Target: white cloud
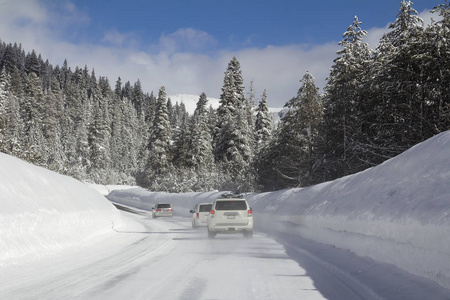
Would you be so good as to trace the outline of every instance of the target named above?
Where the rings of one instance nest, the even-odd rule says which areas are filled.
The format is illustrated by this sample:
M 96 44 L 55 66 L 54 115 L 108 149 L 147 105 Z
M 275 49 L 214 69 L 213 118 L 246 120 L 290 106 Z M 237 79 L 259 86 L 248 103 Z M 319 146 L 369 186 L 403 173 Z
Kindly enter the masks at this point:
M 234 55 L 240 61 L 244 79 L 244 85 L 248 87 L 253 79 L 256 96 L 260 97 L 264 89 L 267 89 L 269 105 L 273 107 L 282 107 L 291 97 L 295 96 L 300 85 L 299 81 L 308 70 L 316 79 L 316 85 L 323 88 L 331 66 L 339 48 L 338 44 L 308 45 L 268 46 L 264 48 L 248 48 L 237 51 L 215 50 L 212 55 L 202 54 L 202 50 L 217 47 L 217 40 L 206 32 L 188 28 L 181 28 L 172 33 L 162 34 L 158 45 L 148 45 L 148 52 L 134 46 L 143 40 L 136 41 L 137 36 L 111 29 L 103 34 L 103 39 L 96 43 L 79 42 L 71 44 L 61 33 L 61 28 L 71 28 L 71 34 L 77 35 L 77 29 L 81 32 L 89 25 L 89 17 L 67 1 L 65 6 L 56 8 L 47 6 L 36 0 L 27 0 L 27 5 L 15 0 L 0 0 L 0 37 L 7 43 L 21 43 L 25 51 L 35 50 L 54 65 L 63 63 L 65 58 L 73 69 L 76 66 L 83 68 L 86 64 L 90 70 L 95 69 L 96 76 L 107 76 L 113 87 L 119 75 L 123 82 L 129 81 L 133 84 L 140 78 L 144 91 L 157 93 L 160 86 L 165 85 L 168 94 L 189 94 L 198 95 L 204 91 L 208 97 L 219 98 L 223 84 L 223 76 L 229 61 Z M 371 28 L 366 40 L 372 48 L 377 45 L 379 39 L 387 29 L 387 25 L 383 28 Z
M 61 65 L 66 58 L 70 67 L 83 67 L 87 65 L 90 70 L 95 69 L 96 76 L 107 76 L 113 86 L 119 75 L 123 82 L 130 81 L 133 85 L 139 78 L 146 92 L 157 92 L 160 86 L 165 85 L 168 94 L 199 94 L 204 92 L 210 97 L 219 98 L 223 84 L 223 75 L 231 58 L 235 55 L 240 61 L 246 87 L 253 79 L 257 98 L 265 88 L 268 92 L 268 101 L 271 106 L 283 106 L 291 97 L 295 96 L 300 85 L 299 81 L 308 70 L 315 76 L 317 85 L 323 87 L 338 45 L 323 45 L 312 47 L 294 45 L 282 47 L 251 48 L 233 52 L 225 51 L 216 51 L 212 57 L 201 53 L 203 49 L 217 46 L 217 40 L 206 32 L 188 28 L 181 28 L 172 33 L 162 34 L 158 45 L 151 45 L 148 53 L 133 47 L 133 43 L 129 43 L 133 36 L 113 29 L 104 33 L 100 43 L 71 43 L 64 39 L 54 24 L 54 20 L 61 21 L 59 28 L 71 25 L 73 34 L 82 29 L 89 24 L 89 18 L 69 2 L 57 11 L 34 0 L 27 0 L 27 5 L 17 4 L 15 0 L 0 0 L 1 16 L 10 16 L 0 19 L 0 35 L 5 42 L 21 43 L 25 51 L 35 50 L 54 65 Z M 18 20 L 28 20 L 18 24 Z
M 212 47 L 216 46 L 217 42 L 215 38 L 207 33 L 203 31 L 190 28 L 178 28 L 175 32 L 168 34 L 162 34 L 159 40 L 159 45 L 155 46 L 162 51 L 167 52 L 171 54 L 175 52 L 196 52 L 200 50 L 203 50 L 207 47 Z
M 112 30 L 108 32 L 107 32 L 102 39 L 103 42 L 105 42 L 120 46 L 121 45 L 123 44 L 126 39 L 126 35 L 124 34 L 119 33 L 117 30 Z

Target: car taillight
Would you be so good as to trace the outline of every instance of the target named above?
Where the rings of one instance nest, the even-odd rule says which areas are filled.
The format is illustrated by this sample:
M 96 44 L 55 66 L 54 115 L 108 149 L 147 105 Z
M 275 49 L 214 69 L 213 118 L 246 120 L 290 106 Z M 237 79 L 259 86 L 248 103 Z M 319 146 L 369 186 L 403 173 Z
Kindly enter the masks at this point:
M 212 210 L 211 209 L 210 214 L 215 214 L 215 212 L 216 211 Z
M 252 216 L 252 211 L 250 208 L 248 211 L 248 216 Z
M 157 212 L 160 212 L 162 210 L 160 209 L 156 209 Z
M 196 216 L 196 218 L 199 219 L 199 213 L 197 211 Z
M 172 211 L 172 208 L 168 208 L 170 209 L 167 209 L 167 211 Z

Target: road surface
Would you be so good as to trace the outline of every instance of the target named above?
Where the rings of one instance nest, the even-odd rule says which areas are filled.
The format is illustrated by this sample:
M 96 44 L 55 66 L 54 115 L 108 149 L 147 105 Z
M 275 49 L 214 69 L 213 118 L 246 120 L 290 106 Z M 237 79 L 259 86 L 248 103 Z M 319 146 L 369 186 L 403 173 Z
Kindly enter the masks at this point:
M 64 252 L 50 260 L 35 261 L 26 266 L 11 266 L 2 270 L 0 292 L 1 299 L 203 299 L 335 299 L 339 300 L 366 299 L 423 299 L 426 294 L 431 299 L 449 299 L 444 291 L 431 284 L 427 294 L 428 282 L 402 273 L 398 270 L 377 264 L 366 259 L 356 257 L 348 252 L 313 243 L 288 234 L 280 234 L 274 239 L 267 235 L 256 232 L 253 239 L 245 239 L 240 235 L 217 235 L 215 239 L 208 239 L 206 228 L 192 229 L 190 218 L 177 217 L 152 219 L 151 213 L 120 207 L 125 217 L 132 218 L 143 225 L 140 231 L 118 231 L 111 240 Z M 401 281 L 398 277 L 406 279 Z

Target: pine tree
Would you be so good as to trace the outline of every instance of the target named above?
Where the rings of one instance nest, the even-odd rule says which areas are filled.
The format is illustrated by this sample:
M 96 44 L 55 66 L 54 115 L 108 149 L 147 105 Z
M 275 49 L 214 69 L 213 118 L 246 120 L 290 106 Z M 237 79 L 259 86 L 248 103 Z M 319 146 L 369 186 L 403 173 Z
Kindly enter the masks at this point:
M 258 106 L 255 124 L 255 140 L 256 144 L 255 148 L 257 153 L 259 153 L 261 149 L 265 148 L 270 140 L 272 135 L 272 129 L 271 120 L 269 115 L 267 99 L 267 93 L 265 89 L 264 91 L 261 100 Z
M 35 73 L 38 78 L 40 76 L 40 72 L 41 66 L 38 58 L 34 50 L 32 50 L 32 52 L 26 56 L 25 61 L 25 69 L 27 73 L 27 74 L 34 73 Z
M 250 172 L 250 163 L 253 157 L 252 144 L 252 132 L 248 125 L 247 113 L 244 101 L 245 102 L 243 82 L 239 61 L 234 57 L 229 63 L 224 78 L 224 83 L 220 100 L 220 106 L 217 113 L 217 123 L 214 132 L 214 152 L 215 158 L 223 175 L 222 179 L 223 183 L 222 188 L 227 189 L 252 189 L 253 183 L 253 176 Z
M 297 96 L 288 101 L 285 105 L 288 109 L 285 115 L 281 120 L 274 137 L 267 148 L 262 149 L 259 160 L 255 163 L 258 171 L 258 181 L 263 190 L 270 190 L 310 185 L 313 177 L 313 166 L 315 162 L 316 149 L 316 145 L 319 134 L 318 127 L 322 117 L 323 110 L 318 89 L 311 74 L 306 73 L 301 81 L 302 85 L 298 91 Z
M 46 144 L 45 146 L 48 151 L 45 155 L 44 161 L 46 166 L 50 169 L 59 172 L 63 169 L 65 156 L 63 152 L 61 141 L 61 124 L 59 120 L 61 119 L 63 111 L 62 94 L 56 78 L 53 78 L 50 89 L 44 97 L 43 110 L 44 108 L 42 123 L 43 132 Z
M 371 59 L 371 51 L 367 44 L 361 41 L 366 34 L 366 31 L 362 30 L 358 19 L 355 15 L 354 21 L 343 35 L 343 39 L 339 44 L 344 48 L 336 53 L 339 55 L 334 61 L 328 81 L 325 89 L 326 91 L 324 101 L 325 112 L 322 130 L 323 141 L 320 151 L 322 154 L 322 180 L 330 180 L 359 171 L 358 152 L 356 151 L 359 147 L 361 132 L 361 127 L 362 96 L 359 91 L 360 85 L 362 84 L 365 72 Z
M 150 135 L 148 148 L 149 154 L 142 184 L 154 190 L 168 190 L 169 188 L 170 177 L 173 171 L 172 168 L 170 150 L 170 142 L 171 134 L 170 125 L 167 107 L 167 101 L 165 88 L 163 85 L 158 92 L 157 105 L 153 124 Z
M 6 109 L 7 99 L 9 94 L 8 89 L 9 84 L 10 86 L 10 77 L 6 72 L 5 68 L 0 68 L 0 151 L 6 152 L 3 150 L 6 146 L 6 120 L 7 118 L 6 113 Z
M 297 98 L 301 104 L 298 110 L 301 133 L 306 138 L 306 156 L 305 161 L 302 162 L 302 169 L 304 170 L 304 174 L 301 179 L 300 184 L 304 186 L 312 184 L 314 181 L 314 167 L 316 160 L 318 140 L 319 138 L 319 124 L 321 123 L 323 115 L 323 108 L 320 93 L 319 95 L 319 90 L 315 84 L 315 79 L 308 71 L 301 80 L 302 85 L 298 91 Z
M 432 23 L 425 31 L 423 44 L 424 46 L 418 56 L 422 70 L 422 82 L 421 95 L 423 108 L 422 119 L 424 138 L 428 138 L 440 132 L 450 129 L 450 70 L 448 67 L 450 64 L 450 45 L 448 41 L 450 40 L 450 6 L 445 0 L 445 4 L 437 5 L 431 12 L 441 17 L 441 20 Z
M 3 121 L 3 131 L 2 144 L 1 151 L 8 154 L 18 157 L 23 158 L 22 153 L 27 149 L 24 149 L 22 144 L 21 139 L 23 135 L 23 124 L 22 120 L 20 116 L 20 105 L 18 100 L 16 96 L 9 92 L 4 102 L 4 111 L 5 113 Z
M 6 47 L 1 63 L 0 68 L 5 70 L 7 74 L 12 74 L 14 70 L 14 68 L 18 68 L 19 59 L 16 47 L 12 47 L 14 46 L 12 44 L 8 44 Z
M 90 86 L 90 97 L 93 111 L 90 123 L 88 137 L 90 156 L 90 167 L 88 171 L 90 178 L 95 182 L 109 182 L 108 173 L 111 163 L 110 140 L 111 136 L 110 125 L 110 120 L 108 103 L 108 99 L 104 98 L 100 86 L 97 82 L 94 71 L 92 71 Z
M 142 113 L 143 115 L 144 97 L 144 93 L 143 93 L 140 80 L 138 80 L 134 85 L 131 98 L 137 112 L 138 117 L 141 117 Z
M 195 175 L 197 179 L 192 188 L 195 191 L 207 191 L 213 189 L 213 183 L 211 179 L 215 171 L 214 159 L 212 151 L 212 140 L 210 128 L 208 124 L 208 113 L 206 105 L 208 101 L 205 93 L 202 93 L 199 98 L 194 114 L 191 120 L 190 128 L 191 136 L 189 148 L 187 154 L 187 159 L 188 165 Z
M 371 100 L 372 111 L 377 113 L 371 121 L 372 128 L 369 133 L 376 148 L 372 149 L 372 153 L 381 158 L 377 160 L 371 159 L 376 163 L 397 155 L 423 139 L 422 126 L 422 112 L 423 106 L 421 92 L 424 73 L 419 58 L 423 35 L 423 22 L 412 7 L 412 2 L 402 0 L 397 18 L 389 27 L 392 30 L 383 36 L 375 54 L 375 63 L 368 80 L 373 88 L 369 93 Z
M 182 115 L 182 118 L 178 121 L 174 121 L 174 119 L 178 119 L 177 114 L 174 109 L 172 112 L 172 120 L 171 125 L 173 136 L 172 141 L 173 139 L 172 152 L 172 162 L 175 167 L 179 169 L 186 169 L 188 166 L 187 158 L 190 145 L 191 135 L 188 124 L 189 124 L 188 120 L 187 115 Z M 178 107 L 178 103 L 177 103 L 175 107 Z M 169 118 L 170 120 L 170 113 Z

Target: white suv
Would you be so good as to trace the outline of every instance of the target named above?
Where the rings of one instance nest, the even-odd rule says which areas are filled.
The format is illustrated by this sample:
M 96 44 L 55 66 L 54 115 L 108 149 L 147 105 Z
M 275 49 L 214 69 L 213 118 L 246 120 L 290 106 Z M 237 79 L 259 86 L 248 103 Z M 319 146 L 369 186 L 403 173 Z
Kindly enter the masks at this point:
M 243 196 L 229 195 L 222 195 L 222 197 L 214 201 L 209 215 L 207 220 L 208 234 L 208 238 L 214 238 L 217 233 L 243 233 L 244 237 L 248 238 L 252 238 L 253 234 L 253 221 L 252 210 L 246 200 L 241 197 Z
M 193 210 L 189 210 L 192 215 L 192 228 L 196 228 L 202 226 L 206 226 L 207 224 L 207 218 L 211 210 L 212 204 L 210 203 L 199 203 L 201 204 L 196 204 Z

